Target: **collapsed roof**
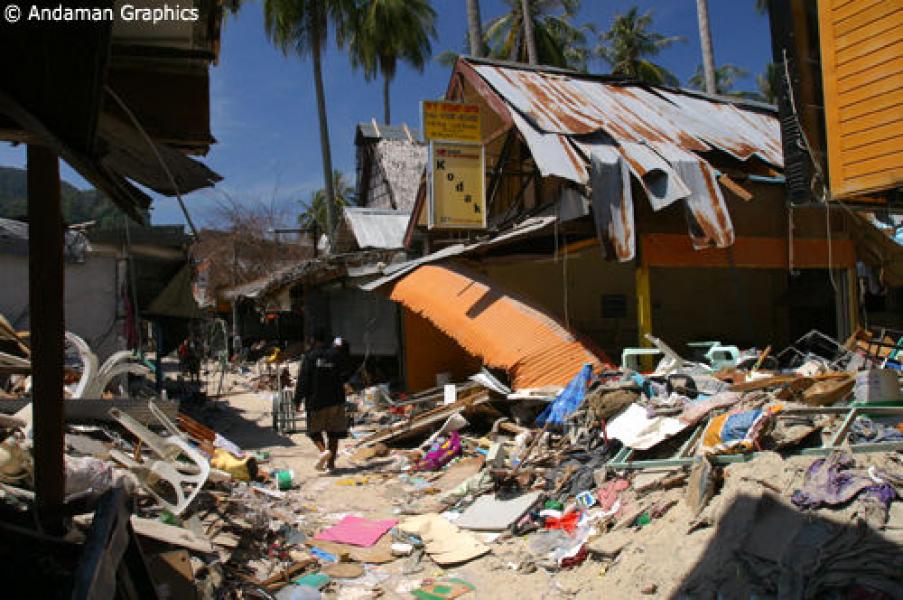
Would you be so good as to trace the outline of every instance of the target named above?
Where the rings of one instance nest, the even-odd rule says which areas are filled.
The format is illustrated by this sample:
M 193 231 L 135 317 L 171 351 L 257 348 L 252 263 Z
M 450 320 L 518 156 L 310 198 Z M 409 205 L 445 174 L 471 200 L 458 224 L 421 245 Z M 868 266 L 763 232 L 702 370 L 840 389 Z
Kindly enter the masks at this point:
M 783 166 L 779 124 L 773 106 L 727 98 L 556 69 L 461 57 L 455 67 L 449 92 L 464 82 L 495 112 L 504 129 L 515 128 L 528 148 L 541 176 L 563 179 L 588 189 L 599 234 L 621 262 L 635 257 L 635 230 L 631 176 L 638 182 L 655 212 L 681 201 L 687 209 L 690 234 L 695 248 L 731 246 L 735 234 L 712 160 L 722 158 L 776 175 Z

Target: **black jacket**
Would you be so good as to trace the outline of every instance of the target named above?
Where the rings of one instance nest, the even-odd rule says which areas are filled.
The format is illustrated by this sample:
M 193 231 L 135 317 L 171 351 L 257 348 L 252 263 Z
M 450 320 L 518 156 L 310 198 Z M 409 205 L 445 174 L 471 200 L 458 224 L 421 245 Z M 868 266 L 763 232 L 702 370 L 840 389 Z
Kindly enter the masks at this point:
M 295 401 L 299 402 L 303 399 L 306 410 L 316 409 L 345 404 L 344 382 L 347 377 L 347 359 L 338 348 L 330 347 L 317 347 L 305 354 L 302 360 L 298 383 L 295 394 Z

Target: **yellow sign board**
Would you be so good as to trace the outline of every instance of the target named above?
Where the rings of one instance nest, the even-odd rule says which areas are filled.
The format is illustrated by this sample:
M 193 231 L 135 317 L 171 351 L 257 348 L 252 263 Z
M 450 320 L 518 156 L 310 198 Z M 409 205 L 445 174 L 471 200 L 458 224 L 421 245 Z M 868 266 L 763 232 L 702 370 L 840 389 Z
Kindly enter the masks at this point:
M 422 121 L 425 140 L 454 141 L 482 143 L 481 131 L 480 110 L 479 105 L 442 101 L 422 101 Z
M 486 227 L 486 219 L 484 150 L 482 145 L 439 142 L 431 142 L 430 147 L 430 193 L 429 228 L 458 228 L 477 229 Z

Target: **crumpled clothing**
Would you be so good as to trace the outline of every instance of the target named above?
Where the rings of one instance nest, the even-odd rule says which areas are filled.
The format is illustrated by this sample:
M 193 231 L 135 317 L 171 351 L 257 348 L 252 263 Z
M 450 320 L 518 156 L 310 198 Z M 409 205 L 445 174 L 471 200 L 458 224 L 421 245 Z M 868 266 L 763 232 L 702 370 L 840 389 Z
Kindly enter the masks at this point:
M 679 418 L 683 422 L 689 425 L 696 424 L 710 413 L 716 409 L 730 406 L 737 403 L 741 398 L 741 394 L 734 392 L 722 392 L 710 397 L 703 397 L 685 406 L 685 407 Z
M 863 491 L 869 491 L 869 496 L 877 499 L 886 500 L 885 504 L 889 505 L 896 493 L 892 487 L 884 483 L 878 484 L 868 476 L 851 470 L 855 465 L 855 460 L 849 453 L 835 452 L 825 458 L 815 460 L 806 471 L 802 488 L 794 492 L 791 500 L 796 507 L 803 509 L 814 509 L 823 506 L 834 506 L 844 504 L 854 499 Z
M 629 488 L 630 484 L 628 480 L 624 479 L 615 479 L 604 482 L 598 489 L 596 493 L 599 506 L 606 511 L 610 510 L 618 500 L 620 492 Z
M 706 426 L 702 436 L 700 454 L 719 454 L 737 452 L 747 452 L 757 447 L 759 440 L 767 425 L 777 413 L 784 409 L 782 404 L 774 404 L 761 409 L 746 411 L 731 412 L 713 417 Z
M 849 438 L 851 443 L 855 444 L 903 441 L 903 432 L 881 423 L 877 423 L 866 417 L 860 416 L 853 422 Z
M 570 496 L 575 496 L 582 491 L 594 489 L 595 485 L 594 473 L 605 465 L 617 450 L 617 444 L 611 444 L 604 446 L 600 446 L 589 452 L 582 452 L 572 453 L 569 460 L 562 463 L 547 476 L 546 490 L 550 492 L 569 467 L 573 470 L 568 481 L 562 485 L 556 498 L 563 502 Z
M 572 512 L 559 517 L 549 515 L 544 518 L 544 527 L 548 530 L 562 530 L 572 535 L 576 530 L 580 519 L 580 513 L 576 512 Z

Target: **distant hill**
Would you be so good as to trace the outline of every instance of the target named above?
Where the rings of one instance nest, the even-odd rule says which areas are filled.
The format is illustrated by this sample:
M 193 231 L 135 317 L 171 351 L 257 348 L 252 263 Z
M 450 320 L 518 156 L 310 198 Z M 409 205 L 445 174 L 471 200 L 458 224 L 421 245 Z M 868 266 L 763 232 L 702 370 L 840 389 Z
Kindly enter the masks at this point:
M 98 191 L 93 189 L 81 190 L 66 182 L 61 182 L 61 198 L 65 223 L 73 224 L 96 220 L 101 227 L 122 225 L 124 213 Z M 7 167 L 0 167 L 0 218 L 27 220 L 27 172 L 22 169 Z

